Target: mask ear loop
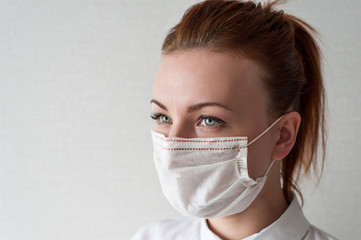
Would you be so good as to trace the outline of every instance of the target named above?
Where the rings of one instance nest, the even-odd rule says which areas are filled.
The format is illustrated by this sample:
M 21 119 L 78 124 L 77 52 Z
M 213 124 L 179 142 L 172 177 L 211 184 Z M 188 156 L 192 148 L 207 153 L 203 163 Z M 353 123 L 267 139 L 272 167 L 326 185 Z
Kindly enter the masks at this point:
M 259 135 L 246 145 L 247 147 L 253 143 L 261 137 L 267 132 L 276 124 L 282 119 L 284 115 L 283 115 L 280 117 L 272 124 L 265 130 Z M 263 175 L 266 176 L 267 176 L 269 172 L 274 164 L 275 160 L 274 159 L 266 171 L 267 172 Z
M 268 168 L 265 174 L 263 175 L 265 176 L 269 175 L 268 174 L 275 162 L 275 161 L 274 159 Z
M 284 115 L 283 115 L 280 117 L 272 124 L 265 130 L 259 135 L 246 145 L 247 147 L 253 143 L 261 137 L 267 132 L 276 124 L 281 120 Z

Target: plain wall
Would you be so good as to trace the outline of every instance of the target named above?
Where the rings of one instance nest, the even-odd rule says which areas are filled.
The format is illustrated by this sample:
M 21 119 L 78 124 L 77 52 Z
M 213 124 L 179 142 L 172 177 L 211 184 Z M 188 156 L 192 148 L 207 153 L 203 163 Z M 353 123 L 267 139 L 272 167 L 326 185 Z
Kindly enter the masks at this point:
M 187 8 L 196 1 L 130 0 L 0 0 L 0 239 L 28 239 L 45 240 L 62 239 L 93 240 L 128 239 L 140 226 L 153 221 L 180 216 L 169 204 L 162 194 L 153 163 L 151 138 L 149 129 L 152 125 L 150 103 L 153 81 L 160 62 L 160 48 L 167 31 L 177 23 Z M 291 0 L 280 8 L 303 19 L 319 30 L 325 59 L 324 69 L 329 108 L 328 120 L 329 136 L 326 163 L 322 180 L 316 189 L 312 181 L 301 184 L 305 199 L 304 212 L 311 223 L 341 239 L 357 239 L 361 234 L 360 191 L 361 174 L 360 147 L 361 89 L 360 58 L 361 42 L 360 1 Z

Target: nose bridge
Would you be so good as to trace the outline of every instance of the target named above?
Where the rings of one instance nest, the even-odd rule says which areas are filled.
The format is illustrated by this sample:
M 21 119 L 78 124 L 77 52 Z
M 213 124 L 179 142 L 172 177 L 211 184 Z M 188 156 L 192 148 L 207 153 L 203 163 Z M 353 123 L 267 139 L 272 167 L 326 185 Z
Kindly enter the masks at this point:
M 180 119 L 177 121 L 178 120 L 173 121 L 173 123 L 169 132 L 169 136 L 167 137 L 175 137 L 190 138 L 194 137 L 194 130 L 192 124 L 188 123 L 185 119 Z

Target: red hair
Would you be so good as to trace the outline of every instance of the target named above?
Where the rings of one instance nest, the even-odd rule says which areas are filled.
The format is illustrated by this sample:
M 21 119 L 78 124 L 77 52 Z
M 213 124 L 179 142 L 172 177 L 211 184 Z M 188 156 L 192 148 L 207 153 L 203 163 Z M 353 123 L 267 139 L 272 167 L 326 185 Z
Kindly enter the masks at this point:
M 205 48 L 215 52 L 237 54 L 251 59 L 258 63 L 265 71 L 263 79 L 269 95 L 269 114 L 273 119 L 289 111 L 296 111 L 300 114 L 302 119 L 295 144 L 288 156 L 282 160 L 281 171 L 283 194 L 289 203 L 292 198 L 292 192 L 296 191 L 303 200 L 297 184 L 302 169 L 304 174 L 309 175 L 312 169 L 317 173 L 317 152 L 320 142 L 322 147 L 322 170 L 325 156 L 325 141 L 326 137 L 325 126 L 325 94 L 321 69 L 321 52 L 313 36 L 317 32 L 307 23 L 296 17 L 273 8 L 279 1 L 263 4 L 248 1 L 226 0 L 207 0 L 194 5 L 186 11 L 179 23 L 171 29 L 164 41 L 162 48 L 163 55 L 199 48 Z

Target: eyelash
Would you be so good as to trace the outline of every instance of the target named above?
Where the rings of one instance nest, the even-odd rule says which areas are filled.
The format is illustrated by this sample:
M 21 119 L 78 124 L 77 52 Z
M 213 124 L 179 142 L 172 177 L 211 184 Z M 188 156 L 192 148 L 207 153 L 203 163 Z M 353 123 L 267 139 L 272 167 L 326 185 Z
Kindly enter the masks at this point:
M 214 128 L 221 127 L 226 124 L 226 122 L 220 119 L 213 116 L 207 115 L 203 115 L 199 117 L 198 121 L 201 121 L 205 119 L 211 119 L 216 121 L 216 124 L 213 126 L 204 126 L 207 128 Z M 170 119 L 170 118 L 163 114 L 159 113 L 152 113 L 151 116 L 152 119 L 155 120 L 159 120 L 160 117 L 164 116 Z M 166 124 L 168 123 L 164 123 L 160 122 L 159 124 Z

